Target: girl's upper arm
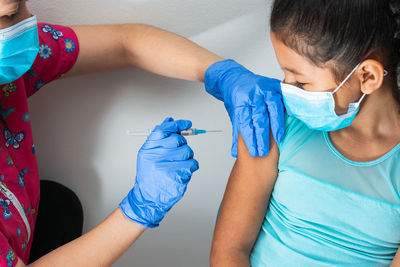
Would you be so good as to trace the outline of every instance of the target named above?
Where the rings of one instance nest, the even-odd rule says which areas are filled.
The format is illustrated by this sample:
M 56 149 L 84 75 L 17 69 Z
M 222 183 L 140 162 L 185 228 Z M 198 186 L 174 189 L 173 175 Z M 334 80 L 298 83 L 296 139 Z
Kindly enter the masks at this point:
M 398 249 L 398 250 L 394 258 L 394 259 L 391 264 L 390 267 L 400 267 L 400 249 Z
M 239 136 L 238 145 L 238 156 L 230 176 L 226 189 L 215 229 L 213 241 L 212 256 L 216 253 L 223 253 L 227 254 L 230 251 L 243 252 L 247 257 L 251 251 L 257 237 L 267 209 L 270 195 L 273 189 L 278 173 L 278 165 L 279 151 L 276 143 L 271 137 L 271 147 L 270 152 L 266 157 L 260 158 L 254 158 L 249 155 L 244 142 L 241 136 Z

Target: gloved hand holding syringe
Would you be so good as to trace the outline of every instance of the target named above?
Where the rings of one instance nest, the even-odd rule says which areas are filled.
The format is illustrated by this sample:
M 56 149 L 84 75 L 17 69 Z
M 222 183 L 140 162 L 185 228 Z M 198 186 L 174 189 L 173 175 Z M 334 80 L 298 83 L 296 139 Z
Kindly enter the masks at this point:
M 191 136 L 195 135 L 204 134 L 212 132 L 214 133 L 219 132 L 224 132 L 221 130 L 206 130 L 202 129 L 190 128 L 190 129 L 182 131 L 179 133 L 183 136 Z M 127 130 L 126 133 L 129 136 L 149 136 L 152 130 L 148 129 L 144 131 L 139 131 Z

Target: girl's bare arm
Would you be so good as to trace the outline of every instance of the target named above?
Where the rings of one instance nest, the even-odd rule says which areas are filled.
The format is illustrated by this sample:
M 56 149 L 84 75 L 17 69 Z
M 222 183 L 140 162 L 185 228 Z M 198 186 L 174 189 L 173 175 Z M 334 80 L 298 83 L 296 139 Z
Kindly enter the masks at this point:
M 249 155 L 241 135 L 238 142 L 238 157 L 230 176 L 224 196 L 217 222 L 215 229 L 210 258 L 210 266 L 227 267 L 250 266 L 249 256 L 257 237 L 267 209 L 270 196 L 276 180 L 278 172 L 278 163 L 279 153 L 277 145 L 271 137 L 271 150 L 267 157 L 259 158 L 254 158 Z

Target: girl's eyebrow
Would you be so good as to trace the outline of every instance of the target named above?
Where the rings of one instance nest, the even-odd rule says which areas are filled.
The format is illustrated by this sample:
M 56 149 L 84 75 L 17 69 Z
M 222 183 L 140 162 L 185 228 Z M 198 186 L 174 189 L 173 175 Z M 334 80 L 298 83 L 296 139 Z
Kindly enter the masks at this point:
M 292 73 L 296 75 L 302 76 L 306 76 L 306 75 L 299 72 L 295 70 L 288 68 L 284 67 L 283 69 Z

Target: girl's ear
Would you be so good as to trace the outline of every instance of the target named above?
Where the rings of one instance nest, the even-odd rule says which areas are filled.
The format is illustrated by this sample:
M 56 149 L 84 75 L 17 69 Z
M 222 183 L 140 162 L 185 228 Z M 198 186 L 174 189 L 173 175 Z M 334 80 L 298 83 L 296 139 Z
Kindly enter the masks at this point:
M 360 66 L 359 71 L 357 71 L 357 73 L 361 86 L 361 91 L 366 94 L 371 94 L 376 91 L 382 86 L 384 78 L 384 73 L 385 71 L 383 65 L 379 62 L 375 60 L 371 59 L 368 59 L 361 63 Z

